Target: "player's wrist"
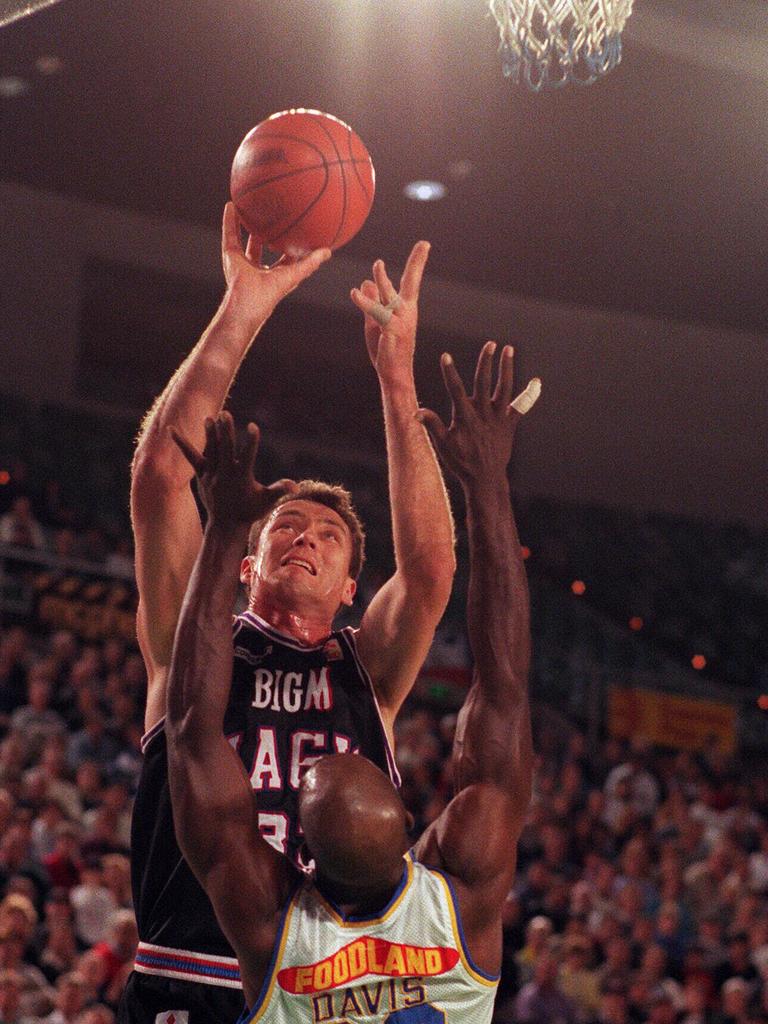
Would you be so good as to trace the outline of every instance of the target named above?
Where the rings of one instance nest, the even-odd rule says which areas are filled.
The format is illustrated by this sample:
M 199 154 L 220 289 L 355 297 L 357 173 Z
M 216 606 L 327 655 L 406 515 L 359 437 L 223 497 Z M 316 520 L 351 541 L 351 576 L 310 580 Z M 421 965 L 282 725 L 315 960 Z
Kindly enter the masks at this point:
M 271 298 L 260 301 L 258 297 L 254 295 L 252 287 L 245 295 L 241 286 L 234 286 L 230 285 L 226 291 L 219 310 L 219 323 L 222 328 L 238 334 L 245 333 L 250 337 L 263 325 L 273 312 L 276 304 Z

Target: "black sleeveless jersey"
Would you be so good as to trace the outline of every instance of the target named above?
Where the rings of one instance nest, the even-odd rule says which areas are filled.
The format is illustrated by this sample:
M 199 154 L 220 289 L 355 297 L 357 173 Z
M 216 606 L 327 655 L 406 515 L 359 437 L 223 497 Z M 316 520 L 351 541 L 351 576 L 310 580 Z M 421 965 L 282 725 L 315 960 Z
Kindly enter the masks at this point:
M 266 839 L 302 867 L 298 855 L 301 839 L 297 818 L 298 786 L 303 771 L 323 754 L 360 751 L 399 784 L 399 779 L 370 679 L 357 657 L 353 630 L 336 631 L 318 646 L 306 647 L 279 633 L 249 611 L 235 618 L 233 678 L 224 731 L 243 761 L 260 805 L 259 824 Z M 133 898 L 141 944 L 135 967 L 148 973 L 167 973 L 152 962 L 151 952 L 163 963 L 164 950 L 198 952 L 228 958 L 234 956 L 217 924 L 210 902 L 182 857 L 175 838 L 168 780 L 166 740 L 162 720 L 143 739 L 144 762 L 134 805 L 131 837 Z M 169 975 L 177 972 L 168 962 Z

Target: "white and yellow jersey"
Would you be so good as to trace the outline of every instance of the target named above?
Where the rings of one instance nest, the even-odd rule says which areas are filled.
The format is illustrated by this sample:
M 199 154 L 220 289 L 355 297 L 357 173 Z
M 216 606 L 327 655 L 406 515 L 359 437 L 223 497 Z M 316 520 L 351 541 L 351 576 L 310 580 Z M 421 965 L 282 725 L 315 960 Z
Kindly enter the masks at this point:
M 256 1004 L 241 1017 L 240 1024 L 460 1024 L 490 1024 L 498 980 L 475 968 L 464 944 L 458 908 L 450 882 L 443 874 L 406 858 L 401 882 L 387 907 L 375 918 L 345 918 L 307 879 L 290 900 L 277 938 L 273 960 Z

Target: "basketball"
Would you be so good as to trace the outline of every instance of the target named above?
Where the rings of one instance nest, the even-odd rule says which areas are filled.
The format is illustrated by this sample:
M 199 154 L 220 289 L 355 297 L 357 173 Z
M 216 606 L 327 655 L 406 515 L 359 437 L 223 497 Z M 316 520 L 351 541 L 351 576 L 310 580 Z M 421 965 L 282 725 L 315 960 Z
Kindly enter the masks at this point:
M 250 233 L 274 251 L 297 256 L 322 246 L 336 250 L 350 240 L 364 224 L 373 202 L 375 183 L 375 172 L 367 149 L 359 137 L 347 124 L 335 117 L 315 110 L 295 109 L 274 114 L 254 127 L 244 138 L 234 157 L 230 184 L 231 196 L 243 224 Z

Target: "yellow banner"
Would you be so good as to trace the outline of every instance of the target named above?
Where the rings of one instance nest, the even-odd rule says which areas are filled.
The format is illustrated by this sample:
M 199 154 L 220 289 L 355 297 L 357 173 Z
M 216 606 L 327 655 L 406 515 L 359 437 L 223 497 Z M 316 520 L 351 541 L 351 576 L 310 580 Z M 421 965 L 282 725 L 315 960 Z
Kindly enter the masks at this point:
M 608 707 L 608 728 L 611 735 L 620 738 L 640 737 L 653 743 L 684 750 L 696 751 L 714 747 L 724 753 L 732 753 L 736 746 L 736 709 L 728 704 L 643 689 L 613 686 L 609 688 Z

